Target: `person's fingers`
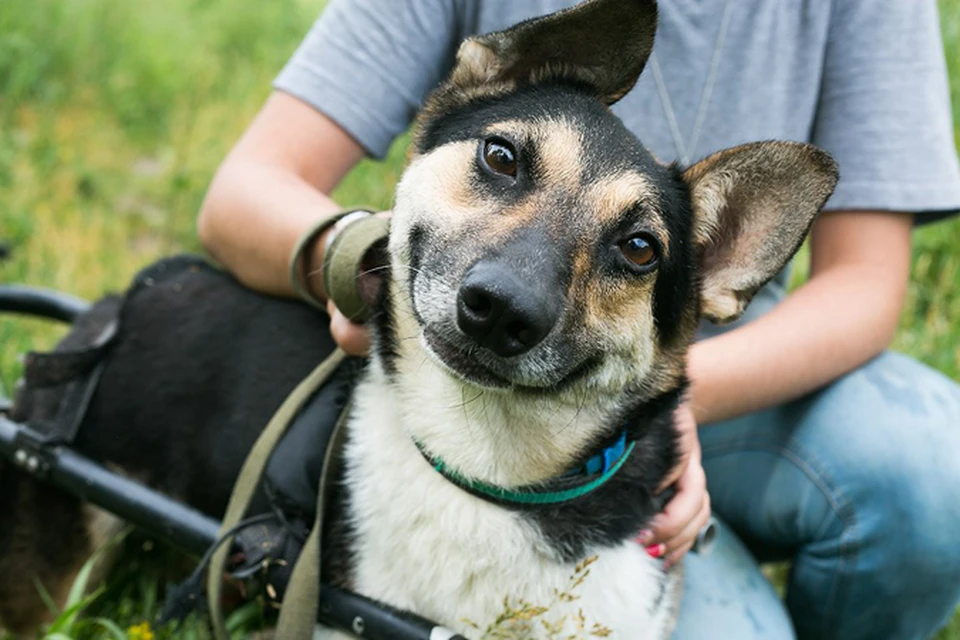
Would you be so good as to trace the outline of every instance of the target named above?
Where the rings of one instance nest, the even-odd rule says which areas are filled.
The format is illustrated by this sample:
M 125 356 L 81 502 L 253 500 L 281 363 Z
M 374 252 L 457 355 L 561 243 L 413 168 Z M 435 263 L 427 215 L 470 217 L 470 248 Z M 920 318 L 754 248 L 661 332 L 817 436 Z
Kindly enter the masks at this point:
M 328 301 L 327 309 L 331 319 L 330 324 L 330 330 L 333 338 L 343 351 L 350 355 L 357 356 L 365 356 L 370 350 L 370 335 L 367 327 L 353 323 L 336 308 L 332 301 Z
M 702 518 L 697 518 L 697 525 L 694 529 L 693 535 L 685 538 L 683 543 L 675 549 L 665 552 L 663 569 L 666 570 L 670 567 L 682 561 L 683 556 L 691 550 L 695 544 L 700 530 L 709 522 L 710 514 L 710 509 L 706 504 L 702 514 Z
M 692 455 L 683 474 L 676 484 L 676 494 L 666 507 L 663 512 L 655 516 L 650 528 L 653 534 L 652 542 L 665 542 L 674 538 L 686 529 L 691 520 L 697 517 L 702 507 L 706 490 L 706 480 L 697 450 Z
M 681 562 L 684 555 L 689 552 L 693 545 L 693 543 L 691 542 L 674 551 L 669 553 L 664 557 L 662 567 L 661 567 L 663 571 L 667 571 L 671 567 Z
M 692 519 L 686 528 L 674 538 L 664 543 L 665 569 L 679 562 L 682 558 L 695 544 L 701 530 L 709 521 L 711 513 L 709 494 L 706 494 L 700 511 L 696 517 Z

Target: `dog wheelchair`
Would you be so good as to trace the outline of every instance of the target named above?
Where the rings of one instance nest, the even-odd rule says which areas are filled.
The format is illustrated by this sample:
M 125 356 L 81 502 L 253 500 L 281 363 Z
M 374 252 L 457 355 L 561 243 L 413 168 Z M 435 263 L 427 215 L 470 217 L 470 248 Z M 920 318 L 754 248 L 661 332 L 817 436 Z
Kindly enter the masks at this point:
M 118 516 L 155 538 L 203 559 L 188 581 L 170 590 L 158 624 L 181 619 L 203 604 L 203 574 L 208 565 L 207 599 L 215 629 L 217 618 L 221 620 L 219 590 L 224 574 L 240 585 L 242 593 L 259 598 L 277 609 L 294 590 L 288 590 L 293 578 L 311 546 L 311 531 L 323 530 L 313 516 L 297 520 L 280 513 L 249 510 L 246 502 L 237 517 L 231 517 L 232 497 L 223 522 L 111 470 L 71 446 L 94 393 L 102 367 L 102 355 L 118 330 L 111 322 L 85 349 L 26 356 L 24 377 L 28 387 L 66 387 L 55 418 L 38 425 L 16 417 L 14 402 L 0 398 L 0 458 L 32 477 Z M 297 601 L 294 611 L 309 610 L 305 619 L 316 621 L 360 638 L 410 640 L 457 640 L 463 636 L 410 612 L 401 611 L 315 579 L 316 596 L 307 607 L 302 598 L 290 597 L 285 602 Z M 326 361 L 306 378 L 319 381 L 306 402 L 279 432 L 281 439 L 268 447 L 264 481 L 271 481 L 269 460 L 287 444 L 303 458 L 302 452 L 335 440 L 340 411 L 354 379 L 347 360 L 330 375 L 316 375 Z M 73 324 L 91 309 L 89 303 L 59 292 L 24 286 L 0 285 L 0 313 L 18 314 Z M 320 459 L 314 456 L 312 471 L 276 484 L 284 488 L 283 500 L 270 503 L 292 506 L 286 513 L 322 512 L 323 482 L 315 482 L 330 467 L 321 451 Z M 131 291 L 164 279 L 163 270 L 192 269 L 201 262 L 179 258 L 153 266 L 140 274 Z M 712 523 L 702 530 L 693 551 L 707 553 L 717 533 Z M 304 432 L 300 424 L 326 424 L 327 433 Z M 277 414 L 261 433 L 261 439 L 270 432 Z M 249 463 L 262 440 L 257 441 L 247 459 Z M 283 474 L 290 465 L 276 465 Z M 298 394 L 294 389 L 283 406 Z M 328 414 L 317 419 L 316 409 Z M 56 422 L 52 436 L 49 422 Z M 246 464 L 237 484 L 241 486 Z M 662 498 L 669 500 L 669 489 Z
M 161 541 L 190 554 L 203 557 L 196 572 L 186 583 L 171 590 L 159 624 L 182 618 L 202 602 L 202 571 L 219 546 L 228 560 L 225 572 L 243 587 L 243 593 L 258 595 L 279 608 L 292 573 L 291 569 L 304 546 L 305 535 L 290 535 L 288 528 L 265 517 L 249 518 L 229 531 L 221 531 L 221 523 L 203 513 L 109 469 L 70 447 L 86 405 L 94 393 L 100 369 L 94 362 L 96 353 L 88 352 L 40 363 L 37 369 L 58 383 L 84 373 L 70 384 L 60 411 L 66 420 L 55 438 L 13 418 L 13 400 L 0 394 L 0 459 L 19 468 L 22 472 L 114 514 Z M 374 640 L 465 640 L 459 635 L 417 615 L 387 607 L 372 600 L 325 583 L 320 588 L 316 609 L 318 622 L 358 637 Z M 59 292 L 26 286 L 0 285 L 0 312 L 71 323 L 91 307 L 87 302 Z M 30 354 L 29 360 L 56 354 Z M 105 345 L 108 335 L 100 338 Z

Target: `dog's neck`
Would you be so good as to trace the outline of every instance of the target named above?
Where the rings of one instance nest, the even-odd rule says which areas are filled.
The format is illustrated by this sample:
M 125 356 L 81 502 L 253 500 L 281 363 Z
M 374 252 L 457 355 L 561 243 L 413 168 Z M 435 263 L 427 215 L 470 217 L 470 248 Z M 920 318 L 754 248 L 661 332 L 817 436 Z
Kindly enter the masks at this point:
M 458 381 L 429 355 L 420 340 L 418 326 L 411 315 L 395 318 L 393 327 L 396 356 L 390 365 L 395 369 L 388 376 L 381 357 L 374 356 L 373 374 L 380 376 L 397 414 L 397 420 L 410 437 L 460 475 L 505 488 L 512 488 L 535 484 L 565 473 L 575 466 L 597 439 L 613 435 L 619 428 L 614 419 L 622 410 L 621 401 L 587 393 L 536 394 L 484 389 Z
M 409 434 L 461 475 L 504 487 L 519 487 L 544 481 L 568 471 L 604 429 L 606 413 L 595 406 L 578 408 L 514 394 L 464 387 L 432 362 L 427 362 L 412 371 L 403 373 L 392 381 L 402 415 L 402 423 Z

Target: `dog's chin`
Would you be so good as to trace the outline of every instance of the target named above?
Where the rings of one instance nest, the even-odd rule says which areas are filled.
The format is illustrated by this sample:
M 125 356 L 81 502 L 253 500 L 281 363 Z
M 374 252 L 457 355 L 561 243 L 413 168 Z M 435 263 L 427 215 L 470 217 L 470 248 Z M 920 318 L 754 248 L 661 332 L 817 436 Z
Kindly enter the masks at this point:
M 594 369 L 596 362 L 591 358 L 566 372 L 559 372 L 554 376 L 540 380 L 516 380 L 494 370 L 470 355 L 467 350 L 454 345 L 429 329 L 423 329 L 421 333 L 422 342 L 429 357 L 437 363 L 449 374 L 459 382 L 489 390 L 539 394 L 559 391 L 586 377 Z

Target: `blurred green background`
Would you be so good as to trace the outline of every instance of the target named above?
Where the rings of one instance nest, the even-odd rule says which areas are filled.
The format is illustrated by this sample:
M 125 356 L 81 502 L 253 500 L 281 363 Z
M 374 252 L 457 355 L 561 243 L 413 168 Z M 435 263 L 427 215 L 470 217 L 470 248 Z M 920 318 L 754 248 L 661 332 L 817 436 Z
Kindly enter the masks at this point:
M 0 263 L 0 281 L 48 286 L 89 298 L 123 288 L 138 268 L 165 254 L 199 248 L 193 225 L 202 197 L 215 169 L 269 93 L 271 82 L 323 6 L 323 0 L 0 0 L 0 238 L 13 245 L 13 258 Z M 960 380 L 960 219 L 923 228 L 915 234 L 912 283 L 895 346 Z M 139 557 L 127 564 L 127 582 L 100 598 L 95 608 L 125 629 L 155 612 L 159 577 L 144 567 L 151 562 Z M 403 161 L 405 140 L 399 140 L 386 163 L 365 162 L 338 188 L 338 201 L 388 207 Z M 63 330 L 44 322 L 0 317 L 0 384 L 9 392 L 19 373 L 18 353 L 51 346 Z M 939 0 L 951 79 L 954 121 L 960 123 L 960 2 Z M 939 637 L 960 639 L 960 617 Z M 806 258 L 802 254 L 794 273 L 795 284 L 804 278 Z M 192 627 L 177 637 L 203 637 L 202 629 Z M 131 638 L 154 632 L 137 628 Z

